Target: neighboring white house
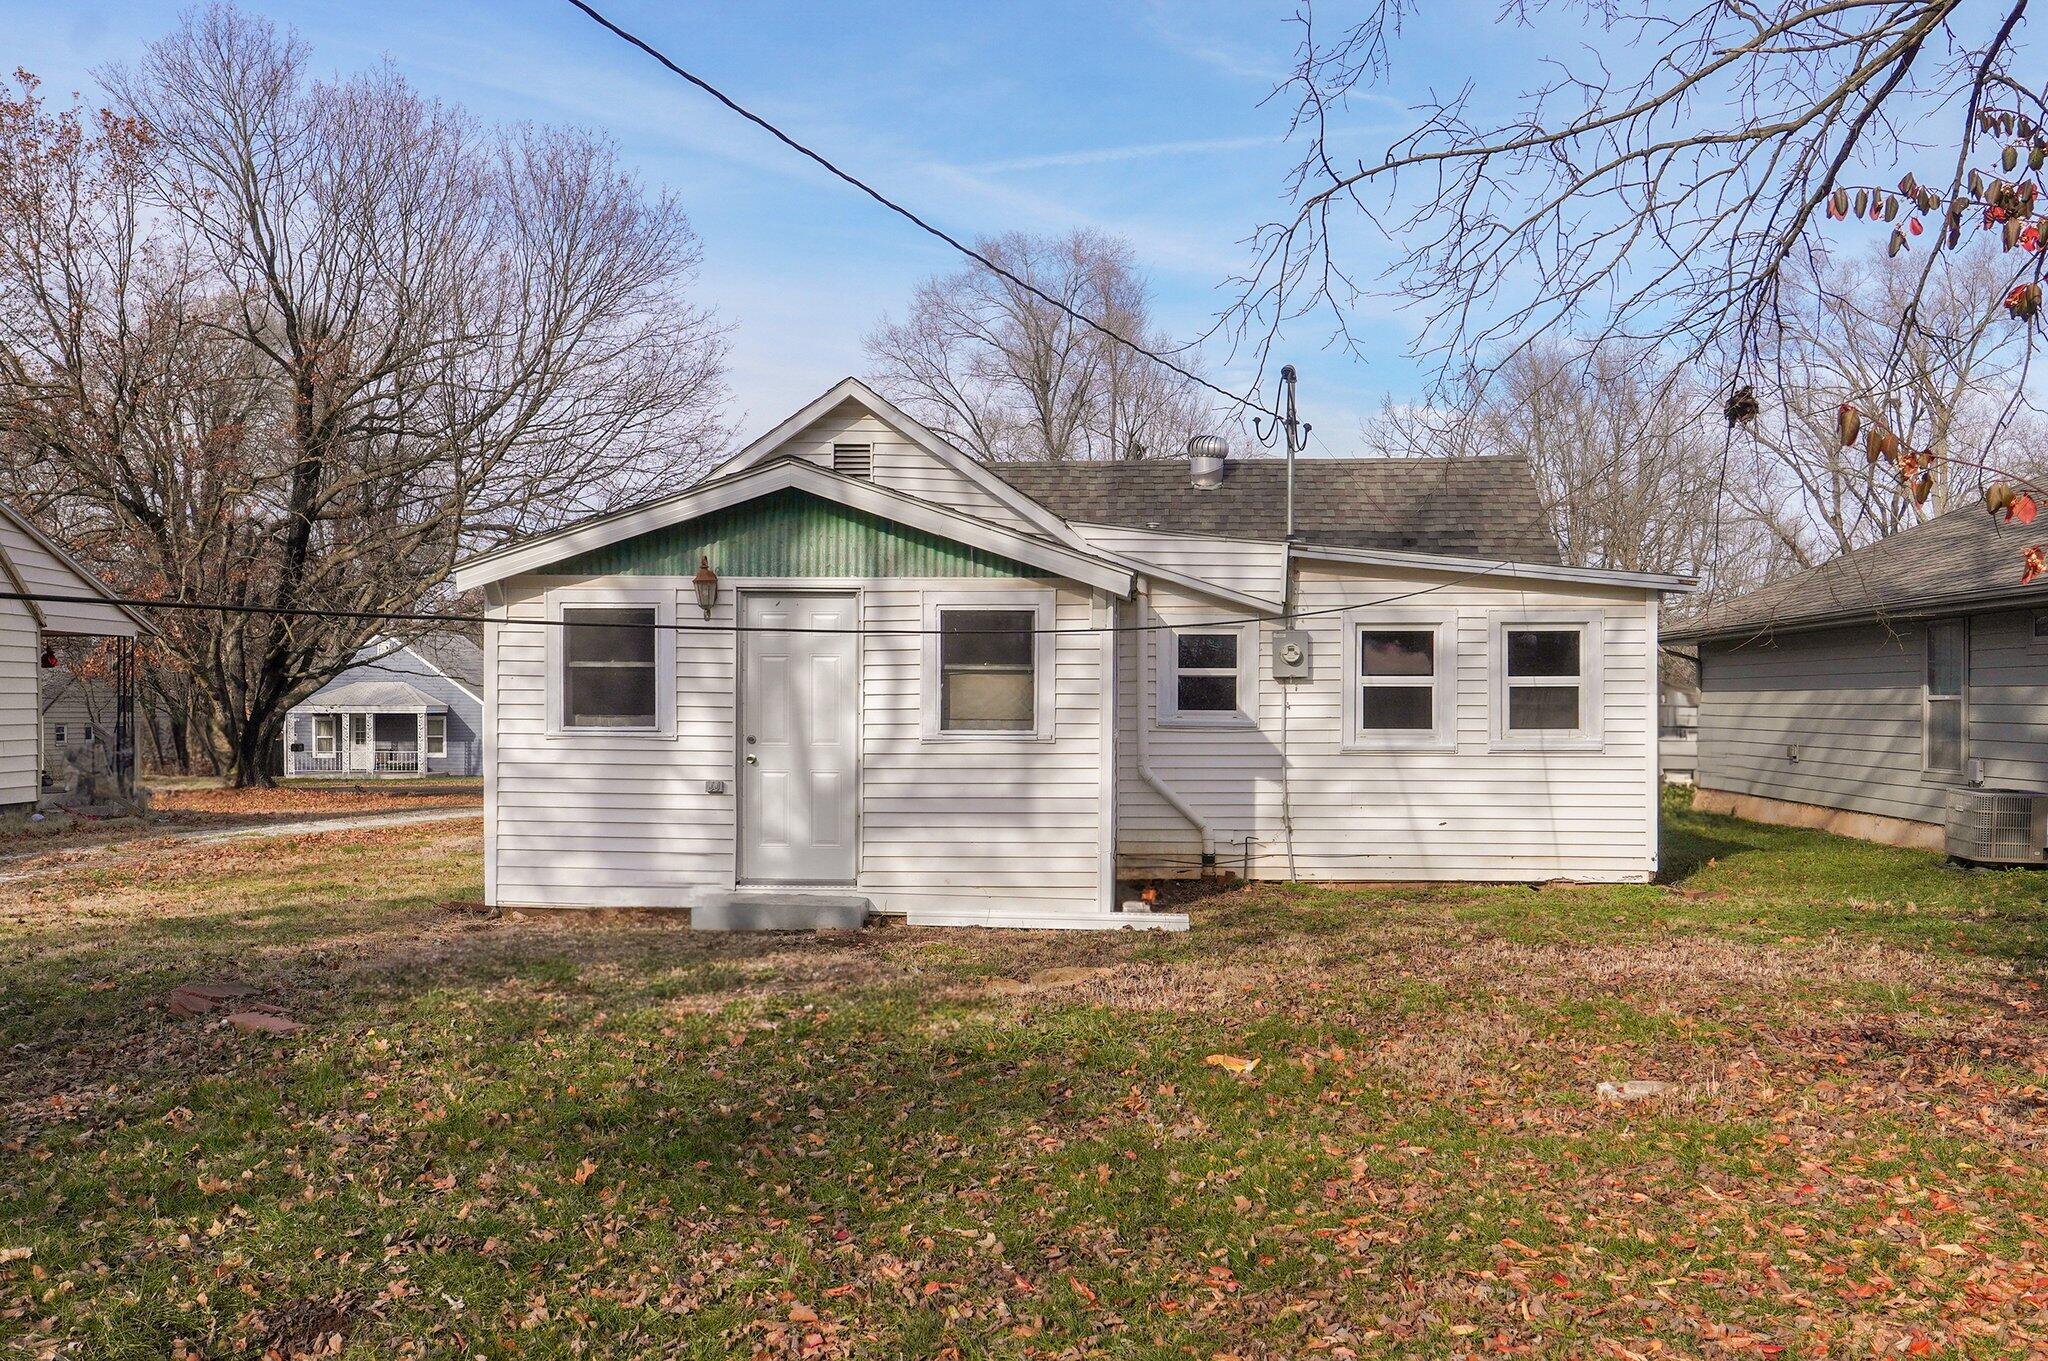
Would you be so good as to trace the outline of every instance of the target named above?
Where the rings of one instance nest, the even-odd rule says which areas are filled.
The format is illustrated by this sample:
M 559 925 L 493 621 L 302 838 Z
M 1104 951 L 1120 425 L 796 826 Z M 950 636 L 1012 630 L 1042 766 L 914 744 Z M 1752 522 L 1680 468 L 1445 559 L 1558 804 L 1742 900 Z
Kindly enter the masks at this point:
M 1120 915 L 1118 882 L 1226 870 L 1261 878 L 1644 881 L 1658 866 L 1658 601 L 1686 578 L 1562 567 L 1521 460 L 1307 460 L 1297 465 L 1296 540 L 1287 542 L 1284 465 L 1272 460 L 1229 463 L 1217 487 L 1192 486 L 1186 461 L 981 465 L 855 380 L 846 379 L 686 492 L 469 560 L 454 580 L 485 595 L 486 896 L 498 905 L 694 907 L 757 890 L 851 894 L 914 923 L 1081 927 L 1185 924 L 1183 918 Z
M 49 639 L 60 636 L 93 636 L 132 640 L 151 626 L 117 602 L 114 594 L 22 516 L 0 504 L 0 593 L 10 598 L 0 599 L 0 810 L 34 807 L 41 794 L 45 759 L 45 733 L 40 717 L 43 689 L 43 665 Z M 116 765 L 126 759 L 132 777 L 133 731 L 124 723 L 123 750 L 110 752 Z M 129 682 L 132 708 L 132 673 Z

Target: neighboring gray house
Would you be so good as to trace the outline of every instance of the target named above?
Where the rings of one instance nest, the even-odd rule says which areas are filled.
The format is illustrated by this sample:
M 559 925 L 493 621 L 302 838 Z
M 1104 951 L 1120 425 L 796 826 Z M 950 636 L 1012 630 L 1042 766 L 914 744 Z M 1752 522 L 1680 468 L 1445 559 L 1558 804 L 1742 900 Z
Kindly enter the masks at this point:
M 1701 670 L 1698 730 L 1698 806 L 1758 820 L 1816 826 L 1871 839 L 1940 850 L 1951 792 L 1962 788 L 2048 792 L 2048 587 L 2021 584 L 2021 552 L 2043 534 L 1989 519 L 1980 508 L 1949 513 L 1729 603 L 1665 635 L 1668 643 L 1697 645 Z
M 402 643 L 381 638 L 363 650 L 355 663 L 291 711 L 283 738 L 285 776 L 405 776 L 422 774 L 481 775 L 483 768 L 482 648 L 472 637 L 449 630 Z

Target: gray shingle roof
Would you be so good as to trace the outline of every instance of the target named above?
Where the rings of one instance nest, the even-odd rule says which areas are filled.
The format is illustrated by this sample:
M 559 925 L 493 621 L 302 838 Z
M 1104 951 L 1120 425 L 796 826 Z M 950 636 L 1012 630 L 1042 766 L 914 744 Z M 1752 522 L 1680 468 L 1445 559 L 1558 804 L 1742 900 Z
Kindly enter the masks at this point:
M 483 684 L 484 656 L 480 643 L 469 634 L 451 629 L 424 635 L 407 645 L 445 675 L 475 692 L 480 692 Z
M 404 681 L 383 680 L 352 682 L 324 689 L 303 703 L 302 707 L 313 710 L 344 709 L 367 710 L 401 710 L 424 709 L 435 711 L 445 710 L 447 706 Z
M 1300 541 L 1325 546 L 1409 551 L 1553 565 L 1560 563 L 1559 545 L 1544 521 L 1533 476 L 1523 458 L 1502 456 L 1458 459 L 1299 458 L 1296 463 L 1296 527 Z M 1194 487 L 1183 459 L 1106 462 L 1003 462 L 987 465 L 998 475 L 1066 520 L 1163 530 L 1279 540 L 1285 533 L 1285 468 L 1283 459 L 1230 460 L 1222 486 L 1207 490 Z
M 2042 526 L 2007 525 L 1975 507 L 1963 507 L 1721 605 L 1696 621 L 1665 630 L 1666 641 L 1767 633 L 1774 629 L 1885 616 L 1923 616 L 2005 600 L 2035 599 L 2048 607 L 2048 581 L 2025 587 L 2021 583 L 2023 549 L 2048 539 Z

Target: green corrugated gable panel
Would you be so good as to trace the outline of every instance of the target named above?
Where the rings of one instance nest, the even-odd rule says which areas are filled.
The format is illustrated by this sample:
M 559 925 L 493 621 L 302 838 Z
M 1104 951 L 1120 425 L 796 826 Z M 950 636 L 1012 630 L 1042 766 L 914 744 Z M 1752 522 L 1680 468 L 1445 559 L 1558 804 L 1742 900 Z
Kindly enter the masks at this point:
M 1048 573 L 996 554 L 788 488 L 758 499 L 587 552 L 549 567 L 549 575 L 645 575 L 690 576 L 705 555 L 721 577 L 1044 577 Z

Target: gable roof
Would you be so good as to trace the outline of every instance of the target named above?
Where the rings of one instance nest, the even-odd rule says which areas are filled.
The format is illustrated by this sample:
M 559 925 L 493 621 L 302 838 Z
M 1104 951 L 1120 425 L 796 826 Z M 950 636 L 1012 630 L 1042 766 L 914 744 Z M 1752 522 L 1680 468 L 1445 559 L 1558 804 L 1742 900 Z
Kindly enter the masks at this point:
M 22 602 L 40 627 L 51 633 L 108 636 L 129 636 L 160 631 L 137 611 L 126 605 L 105 585 L 31 521 L 5 503 L 0 503 L 0 517 L 26 540 L 27 555 L 41 561 L 16 561 L 9 553 L 5 542 L 0 540 L 0 589 L 45 597 Z M 87 604 L 82 597 L 97 598 Z
M 1720 605 L 1698 620 L 1666 630 L 1666 640 L 1676 642 L 1734 636 L 1759 637 L 1770 633 L 1878 618 L 1925 617 L 2001 603 L 2038 603 L 2048 608 L 2048 590 L 2020 582 L 2022 552 L 2040 538 L 2040 530 L 1991 519 L 1980 509 L 1962 507 Z
M 404 646 L 447 678 L 471 692 L 473 697 L 480 696 L 484 680 L 484 654 L 480 643 L 468 630 L 442 629 L 414 639 Z
M 549 534 L 471 558 L 456 567 L 453 580 L 456 590 L 466 591 L 524 572 L 537 571 L 580 554 L 791 487 L 888 520 L 1001 555 L 1060 576 L 1128 597 L 1136 585 L 1133 567 L 1111 557 L 1002 526 L 862 479 L 849 478 L 798 458 L 781 458 L 710 481 L 661 501 L 597 517 Z
M 1561 561 L 1558 542 L 1545 523 L 1533 475 L 1525 459 L 1513 456 L 1450 459 L 1296 459 L 1295 497 L 1297 542 L 1322 546 L 1395 550 L 1553 565 Z M 1283 459 L 1229 460 L 1222 484 L 1210 490 L 1193 486 L 1184 459 L 1128 461 L 1005 462 L 985 465 L 1004 480 L 1069 521 L 1278 541 L 1286 534 L 1286 467 Z
M 991 472 L 989 465 L 958 449 L 857 378 L 847 376 L 714 469 L 713 479 L 760 464 L 777 455 L 785 444 L 834 409 L 849 402 L 860 404 L 941 463 L 987 492 L 1038 530 L 1075 548 L 1085 546 L 1058 516 L 1027 494 L 1022 494 Z

